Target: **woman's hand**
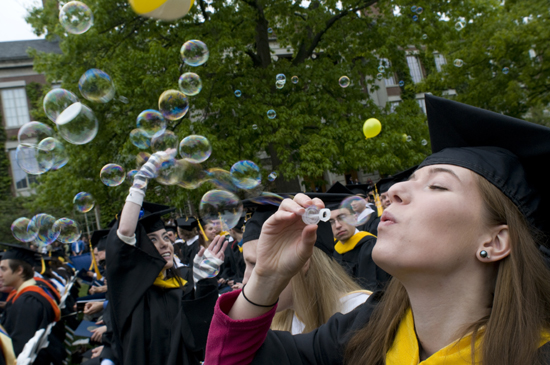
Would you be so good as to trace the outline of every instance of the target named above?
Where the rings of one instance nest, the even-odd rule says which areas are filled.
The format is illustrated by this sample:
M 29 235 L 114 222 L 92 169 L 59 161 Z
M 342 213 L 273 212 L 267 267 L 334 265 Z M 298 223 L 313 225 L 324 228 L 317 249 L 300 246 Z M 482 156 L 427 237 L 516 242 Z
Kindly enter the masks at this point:
M 212 278 L 218 275 L 220 268 L 224 261 L 224 252 L 229 242 L 224 239 L 226 237 L 216 236 L 206 251 L 203 246 L 193 260 L 193 276 L 195 287 L 199 281 L 208 278 Z
M 89 302 L 85 304 L 85 305 L 83 313 L 86 315 L 89 315 L 97 313 L 103 310 L 103 302 Z
M 226 249 L 229 242 L 222 236 L 216 236 L 210 244 L 206 250 L 210 253 L 207 257 L 211 255 L 223 261 L 225 257 L 224 254 Z M 205 252 L 205 248 L 201 246 L 200 252 L 199 250 L 198 256 L 203 256 Z
M 106 332 L 107 328 L 106 326 L 102 326 L 90 331 L 93 333 L 90 340 L 100 343 L 102 342 L 102 334 Z

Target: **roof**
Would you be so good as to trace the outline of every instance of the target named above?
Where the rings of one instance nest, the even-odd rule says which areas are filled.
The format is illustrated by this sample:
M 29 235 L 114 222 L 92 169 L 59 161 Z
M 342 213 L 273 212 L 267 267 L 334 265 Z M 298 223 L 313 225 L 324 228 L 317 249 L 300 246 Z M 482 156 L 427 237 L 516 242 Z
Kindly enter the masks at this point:
M 36 49 L 37 51 L 49 53 L 61 53 L 58 41 L 49 41 L 45 39 L 39 39 L 37 40 L 11 41 L 9 42 L 0 42 L 0 61 L 17 60 L 26 59 L 30 59 L 29 55 L 27 54 L 27 50 L 30 48 Z

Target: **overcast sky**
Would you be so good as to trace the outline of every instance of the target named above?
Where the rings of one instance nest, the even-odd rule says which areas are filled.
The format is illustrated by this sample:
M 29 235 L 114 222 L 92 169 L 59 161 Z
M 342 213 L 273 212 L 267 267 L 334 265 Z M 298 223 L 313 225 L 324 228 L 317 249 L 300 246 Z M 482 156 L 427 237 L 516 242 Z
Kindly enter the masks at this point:
M 38 37 L 33 34 L 31 26 L 25 22 L 24 17 L 26 16 L 28 8 L 33 6 L 41 6 L 42 2 L 39 0 L 0 0 L 0 42 L 9 41 L 24 40 L 37 39 Z

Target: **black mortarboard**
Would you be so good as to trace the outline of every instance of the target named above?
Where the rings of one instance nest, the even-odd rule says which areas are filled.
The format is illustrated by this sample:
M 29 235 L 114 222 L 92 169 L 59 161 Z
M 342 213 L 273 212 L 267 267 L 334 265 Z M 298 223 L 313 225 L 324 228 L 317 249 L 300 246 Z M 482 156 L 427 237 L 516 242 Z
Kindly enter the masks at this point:
M 176 220 L 176 222 L 178 227 L 182 229 L 190 231 L 198 226 L 198 223 L 196 219 L 192 217 L 181 217 Z
M 98 251 L 103 251 L 106 249 L 106 245 L 107 237 L 110 231 L 110 229 L 106 229 L 108 230 L 97 230 L 93 232 L 91 238 L 91 242 L 92 248 L 98 248 Z
M 425 99 L 433 154 L 425 159 L 420 167 L 436 164 L 450 164 L 468 169 L 482 176 L 499 189 L 515 204 L 530 224 L 539 229 L 548 237 L 550 232 L 550 190 L 547 186 L 547 176 L 541 169 L 550 159 L 550 128 L 434 96 L 426 94 Z
M 415 166 L 400 172 L 388 177 L 380 179 L 376 184 L 376 187 L 379 194 L 385 193 L 395 184 L 407 180 L 413 172 L 417 169 L 418 165 Z
M 142 214 L 140 214 L 139 222 L 145 229 L 146 233 L 151 233 L 165 228 L 164 222 L 161 218 L 162 216 L 171 212 L 175 211 L 175 208 L 170 208 L 169 206 L 147 202 L 143 202 L 142 207 Z
M 177 227 L 175 221 L 171 219 L 166 222 L 165 223 L 165 228 L 167 231 L 171 231 L 175 233 L 177 233 Z
M 337 181 L 328 189 L 326 193 L 333 194 L 353 194 L 353 192 L 345 186 L 339 182 Z
M 17 244 L 0 243 L 0 245 L 5 246 L 10 248 L 2 254 L 2 260 L 10 259 L 19 260 L 29 263 L 33 267 L 40 264 L 41 260 L 41 254 L 28 248 Z

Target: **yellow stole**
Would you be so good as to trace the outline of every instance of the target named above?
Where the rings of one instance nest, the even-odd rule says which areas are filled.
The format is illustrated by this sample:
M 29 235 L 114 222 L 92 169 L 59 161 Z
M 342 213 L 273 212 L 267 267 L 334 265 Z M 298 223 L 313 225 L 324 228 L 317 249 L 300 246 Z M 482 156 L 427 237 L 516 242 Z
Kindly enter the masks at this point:
M 154 282 L 153 285 L 166 289 L 169 289 L 180 288 L 180 286 L 177 279 L 176 278 L 164 279 L 163 280 L 164 274 L 162 271 L 157 277 Z M 180 278 L 182 285 L 186 285 L 187 281 L 181 278 Z
M 360 240 L 367 236 L 372 236 L 376 238 L 376 236 L 368 232 L 360 231 L 354 235 L 349 239 L 343 243 L 341 241 L 337 241 L 334 248 L 336 252 L 340 253 L 338 254 L 343 254 L 352 250 L 353 250 Z
M 471 346 L 471 334 L 468 335 L 454 342 L 435 353 L 425 360 L 420 363 L 418 342 L 415 331 L 413 315 L 410 307 L 400 323 L 393 343 L 386 355 L 386 365 L 472 365 Z M 475 362 L 481 364 L 481 356 L 479 350 L 483 332 L 483 328 L 478 331 L 478 336 L 475 342 Z M 550 334 L 546 332 L 542 333 L 540 347 L 550 340 Z
M 14 352 L 11 338 L 10 338 L 5 330 L 1 325 L 0 327 L 0 344 L 4 358 L 7 365 L 15 365 L 16 363 L 16 358 Z

